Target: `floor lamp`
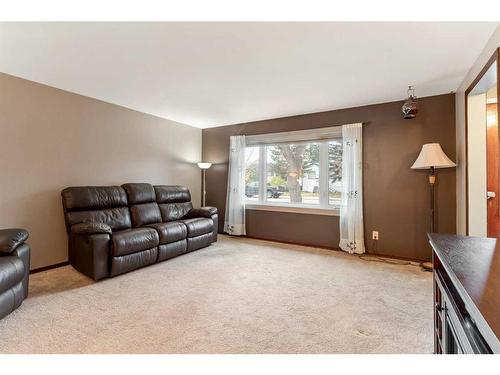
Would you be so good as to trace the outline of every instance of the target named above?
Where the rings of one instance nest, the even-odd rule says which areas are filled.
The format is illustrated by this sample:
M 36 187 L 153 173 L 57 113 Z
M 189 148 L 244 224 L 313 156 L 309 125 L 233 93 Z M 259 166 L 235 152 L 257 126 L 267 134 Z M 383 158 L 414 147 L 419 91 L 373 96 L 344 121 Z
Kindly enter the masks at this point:
M 423 145 L 419 155 L 410 169 L 422 169 L 429 170 L 429 177 L 428 175 L 430 191 L 430 224 L 429 232 L 431 233 L 435 231 L 435 186 L 437 178 L 435 172 L 436 169 L 455 167 L 455 163 L 449 159 L 442 149 L 440 143 L 429 143 Z M 427 270 L 432 270 L 432 262 L 422 262 L 422 267 Z
M 210 168 L 212 164 L 213 163 L 204 162 L 200 162 L 196 164 L 198 165 L 198 166 L 202 171 L 202 192 L 203 190 L 202 197 L 202 207 L 204 207 L 206 202 L 206 182 L 205 178 L 206 170 Z

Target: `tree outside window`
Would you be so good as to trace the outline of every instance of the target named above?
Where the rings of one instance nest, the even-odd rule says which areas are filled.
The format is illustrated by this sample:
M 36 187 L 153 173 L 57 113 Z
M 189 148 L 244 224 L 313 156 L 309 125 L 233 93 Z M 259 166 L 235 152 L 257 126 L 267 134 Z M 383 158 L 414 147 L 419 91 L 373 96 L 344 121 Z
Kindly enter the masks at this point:
M 342 144 L 341 139 L 333 139 L 328 141 L 272 144 L 247 147 L 246 154 L 246 171 L 245 175 L 246 189 L 246 197 L 251 200 L 276 204 L 294 205 L 298 206 L 307 205 L 327 207 L 339 204 L 342 191 L 341 177 L 342 173 Z

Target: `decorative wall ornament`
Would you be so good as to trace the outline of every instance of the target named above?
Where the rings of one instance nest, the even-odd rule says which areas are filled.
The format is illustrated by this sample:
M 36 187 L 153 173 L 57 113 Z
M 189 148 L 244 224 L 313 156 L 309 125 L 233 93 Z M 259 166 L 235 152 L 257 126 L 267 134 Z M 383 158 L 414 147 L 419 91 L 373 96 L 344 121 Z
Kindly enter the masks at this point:
M 417 97 L 415 95 L 414 90 L 412 86 L 408 86 L 408 97 L 406 101 L 404 103 L 401 110 L 402 110 L 404 120 L 405 119 L 411 119 L 415 118 L 418 111 L 417 101 Z

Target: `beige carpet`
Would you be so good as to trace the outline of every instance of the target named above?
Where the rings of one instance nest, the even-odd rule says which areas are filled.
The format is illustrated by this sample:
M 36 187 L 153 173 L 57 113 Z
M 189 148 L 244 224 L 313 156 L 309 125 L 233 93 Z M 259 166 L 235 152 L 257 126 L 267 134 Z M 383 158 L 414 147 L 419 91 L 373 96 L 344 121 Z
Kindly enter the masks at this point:
M 236 239 L 221 236 L 218 243 L 207 248 L 115 278 L 95 283 L 68 266 L 31 276 L 30 296 L 17 311 L 0 321 L 0 353 L 432 353 L 432 276 L 416 267 L 370 262 L 340 252 L 254 240 Z

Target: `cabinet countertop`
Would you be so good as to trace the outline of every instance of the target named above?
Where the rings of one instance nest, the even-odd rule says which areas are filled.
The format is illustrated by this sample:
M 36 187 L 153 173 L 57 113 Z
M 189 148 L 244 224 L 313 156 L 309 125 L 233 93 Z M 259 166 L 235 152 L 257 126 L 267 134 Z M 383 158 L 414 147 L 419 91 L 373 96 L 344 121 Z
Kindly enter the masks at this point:
M 445 234 L 429 233 L 429 239 L 435 253 L 439 258 L 469 310 L 479 328 L 493 346 L 500 347 L 500 309 L 500 241 L 493 238 L 485 238 Z

